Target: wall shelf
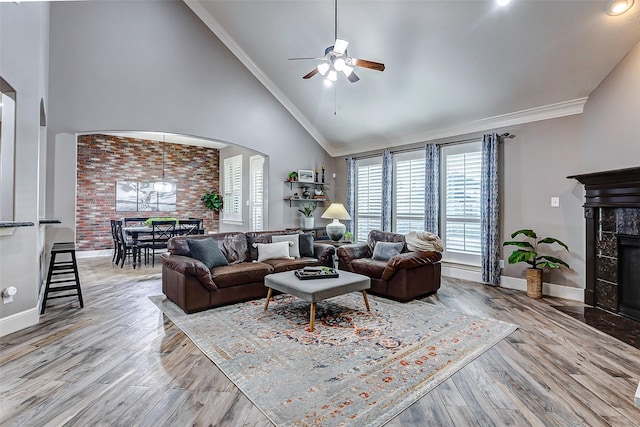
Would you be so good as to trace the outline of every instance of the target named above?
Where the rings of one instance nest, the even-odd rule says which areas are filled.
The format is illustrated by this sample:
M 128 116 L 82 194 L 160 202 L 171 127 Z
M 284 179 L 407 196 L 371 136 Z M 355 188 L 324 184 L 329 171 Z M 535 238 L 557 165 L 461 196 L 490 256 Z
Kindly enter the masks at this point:
M 328 187 L 328 183 L 318 182 L 313 182 L 291 181 L 287 180 L 283 182 L 289 185 L 291 191 L 298 188 L 302 189 L 302 188 L 306 187 L 316 189 L 324 189 L 324 187 Z M 327 197 L 320 198 L 316 198 L 312 197 L 308 198 L 298 197 L 300 198 L 294 198 L 293 195 L 289 197 L 284 197 L 284 201 L 289 201 L 289 208 L 293 207 L 294 203 L 323 203 L 328 201 Z

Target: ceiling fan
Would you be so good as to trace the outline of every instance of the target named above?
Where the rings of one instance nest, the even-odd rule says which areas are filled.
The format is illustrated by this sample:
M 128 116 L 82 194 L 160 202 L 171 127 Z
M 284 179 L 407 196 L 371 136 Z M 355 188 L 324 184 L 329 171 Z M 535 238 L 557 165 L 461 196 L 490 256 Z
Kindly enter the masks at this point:
M 338 73 L 343 73 L 348 80 L 352 83 L 358 82 L 359 78 L 354 71 L 354 66 L 366 68 L 378 71 L 384 71 L 386 66 L 382 63 L 350 57 L 347 52 L 348 41 L 338 38 L 337 33 L 337 0 L 335 0 L 334 30 L 335 40 L 334 45 L 326 48 L 323 57 L 289 58 L 289 60 L 318 60 L 322 62 L 303 77 L 303 79 L 308 79 L 319 73 L 332 82 L 337 80 Z

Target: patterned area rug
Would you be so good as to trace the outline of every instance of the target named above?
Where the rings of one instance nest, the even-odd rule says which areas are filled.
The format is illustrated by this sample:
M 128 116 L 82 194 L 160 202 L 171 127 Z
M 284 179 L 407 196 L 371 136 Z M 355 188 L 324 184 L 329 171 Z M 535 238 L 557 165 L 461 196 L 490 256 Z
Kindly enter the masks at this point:
M 374 426 L 383 425 L 478 356 L 515 330 L 518 326 L 492 319 L 476 317 L 444 309 L 419 301 L 404 304 L 370 296 L 371 312 L 366 311 L 362 295 L 358 292 L 317 303 L 315 332 L 309 332 L 309 304 L 290 295 L 276 295 L 265 313 L 263 299 L 188 315 L 163 296 L 149 297 L 229 378 L 276 426 Z

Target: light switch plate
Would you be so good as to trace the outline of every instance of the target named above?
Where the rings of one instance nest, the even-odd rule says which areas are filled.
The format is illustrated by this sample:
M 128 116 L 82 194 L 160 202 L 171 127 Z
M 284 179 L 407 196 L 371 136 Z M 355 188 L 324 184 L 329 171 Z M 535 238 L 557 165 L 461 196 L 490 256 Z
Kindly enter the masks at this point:
M 551 207 L 559 207 L 560 205 L 559 197 L 554 197 L 556 196 L 552 197 L 551 198 Z

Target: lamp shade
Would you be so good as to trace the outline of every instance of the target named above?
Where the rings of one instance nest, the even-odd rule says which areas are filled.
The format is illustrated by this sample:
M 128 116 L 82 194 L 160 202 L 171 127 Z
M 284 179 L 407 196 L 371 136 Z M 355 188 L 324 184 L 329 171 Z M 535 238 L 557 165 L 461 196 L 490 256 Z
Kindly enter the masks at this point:
M 344 206 L 340 203 L 332 203 L 327 209 L 321 216 L 321 218 L 326 219 L 351 220 L 352 219 L 347 211 Z

